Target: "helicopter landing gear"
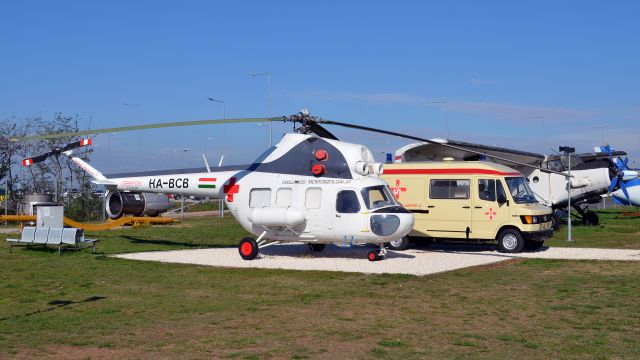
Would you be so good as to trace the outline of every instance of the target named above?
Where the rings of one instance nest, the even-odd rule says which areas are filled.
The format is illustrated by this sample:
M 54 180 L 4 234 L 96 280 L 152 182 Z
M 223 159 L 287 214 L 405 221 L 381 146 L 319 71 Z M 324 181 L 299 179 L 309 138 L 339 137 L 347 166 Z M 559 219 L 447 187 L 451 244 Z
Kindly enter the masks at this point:
M 240 256 L 245 260 L 252 260 L 256 258 L 259 252 L 259 248 L 258 244 L 254 238 L 250 237 L 244 237 L 240 242 L 238 248 Z
M 385 246 L 384 248 L 384 244 L 380 244 L 380 249 L 378 250 L 372 250 L 368 253 L 367 257 L 369 261 L 378 261 L 386 258 L 387 250 Z

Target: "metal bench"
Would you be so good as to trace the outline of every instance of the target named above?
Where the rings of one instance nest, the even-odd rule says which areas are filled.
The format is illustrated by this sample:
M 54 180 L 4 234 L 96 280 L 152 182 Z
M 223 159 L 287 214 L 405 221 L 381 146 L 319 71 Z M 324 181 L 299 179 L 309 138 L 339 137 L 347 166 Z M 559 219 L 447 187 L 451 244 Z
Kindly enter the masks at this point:
M 20 239 L 7 239 L 9 246 L 9 253 L 11 253 L 13 246 L 20 245 L 38 245 L 45 246 L 52 245 L 57 247 L 59 255 L 63 247 L 67 249 L 72 249 L 77 250 L 92 247 L 92 251 L 96 252 L 96 243 L 100 240 L 92 239 L 86 239 L 82 230 L 75 228 L 60 228 L 38 227 L 24 227 Z

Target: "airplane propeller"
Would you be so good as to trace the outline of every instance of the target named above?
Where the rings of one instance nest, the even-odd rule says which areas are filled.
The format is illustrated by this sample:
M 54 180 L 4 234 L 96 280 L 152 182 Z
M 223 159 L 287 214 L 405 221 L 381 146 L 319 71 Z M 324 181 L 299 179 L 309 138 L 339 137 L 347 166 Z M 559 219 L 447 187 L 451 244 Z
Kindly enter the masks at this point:
M 610 194 L 619 189 L 624 193 L 627 203 L 631 203 L 630 197 L 627 188 L 625 181 L 638 177 L 638 172 L 630 171 L 627 165 L 628 163 L 628 157 L 623 160 L 618 156 L 614 163 L 612 153 L 613 150 L 610 145 L 607 145 L 602 148 L 609 154 L 609 159 L 611 166 L 611 183 L 608 189 L 608 193 Z
M 78 141 L 66 144 L 64 147 L 55 147 L 52 151 L 25 159 L 21 162 L 23 166 L 28 166 L 45 161 L 48 157 L 53 156 L 59 155 L 64 152 L 81 147 L 91 145 L 92 141 L 91 137 L 86 139 L 83 139 Z

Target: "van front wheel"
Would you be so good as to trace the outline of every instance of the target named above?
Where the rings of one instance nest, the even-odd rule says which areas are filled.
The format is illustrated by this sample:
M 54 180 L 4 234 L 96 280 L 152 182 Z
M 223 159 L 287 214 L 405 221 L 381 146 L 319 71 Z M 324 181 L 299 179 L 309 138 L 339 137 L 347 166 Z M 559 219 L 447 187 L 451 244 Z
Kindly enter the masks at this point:
M 521 233 L 517 230 L 513 229 L 504 229 L 499 235 L 497 240 L 498 244 L 498 248 L 500 252 L 511 253 L 516 253 L 521 252 L 524 246 L 524 240 Z

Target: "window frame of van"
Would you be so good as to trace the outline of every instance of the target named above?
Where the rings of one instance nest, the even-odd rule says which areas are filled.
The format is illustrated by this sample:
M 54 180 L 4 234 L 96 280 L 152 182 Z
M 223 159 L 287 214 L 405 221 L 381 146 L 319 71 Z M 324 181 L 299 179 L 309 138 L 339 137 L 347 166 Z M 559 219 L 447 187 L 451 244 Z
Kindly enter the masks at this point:
M 471 197 L 471 190 L 472 178 L 464 178 L 452 179 L 448 178 L 446 179 L 430 179 L 429 182 L 429 199 L 434 200 L 469 200 Z M 432 188 L 432 182 L 434 182 L 435 181 L 450 181 L 448 182 L 457 181 L 466 181 L 468 182 L 467 189 L 468 189 L 466 198 L 448 197 L 437 197 L 435 198 L 431 195 L 433 195 Z

